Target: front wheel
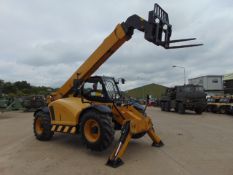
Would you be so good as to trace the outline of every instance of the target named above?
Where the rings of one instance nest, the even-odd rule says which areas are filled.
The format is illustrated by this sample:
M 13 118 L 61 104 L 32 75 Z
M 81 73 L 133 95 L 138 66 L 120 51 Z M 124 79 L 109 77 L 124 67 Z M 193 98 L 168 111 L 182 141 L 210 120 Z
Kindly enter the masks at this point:
M 112 143 L 114 139 L 114 135 L 115 131 L 113 126 L 112 119 L 108 114 L 104 114 L 93 110 L 94 111 L 88 111 L 84 113 L 81 119 L 80 126 L 81 134 L 83 142 L 87 147 L 87 148 L 92 150 L 95 151 L 102 151 L 108 148 Z
M 219 112 L 221 114 L 226 114 L 226 108 L 224 107 L 220 107 Z
M 183 104 L 181 103 L 179 103 L 178 106 L 178 113 L 180 114 L 184 114 L 185 112 L 185 108 Z
M 195 111 L 196 114 L 202 114 L 203 110 L 200 108 L 196 108 Z
M 54 134 L 55 133 L 51 131 L 51 126 L 52 128 L 50 116 L 48 114 L 41 111 L 37 113 L 34 118 L 33 127 L 35 137 L 39 140 L 44 141 L 50 140 L 53 136 Z
M 160 107 L 161 107 L 161 111 L 165 111 L 164 104 L 164 102 L 161 102 Z
M 165 104 L 165 111 L 170 112 L 170 104 L 171 103 L 167 102 Z

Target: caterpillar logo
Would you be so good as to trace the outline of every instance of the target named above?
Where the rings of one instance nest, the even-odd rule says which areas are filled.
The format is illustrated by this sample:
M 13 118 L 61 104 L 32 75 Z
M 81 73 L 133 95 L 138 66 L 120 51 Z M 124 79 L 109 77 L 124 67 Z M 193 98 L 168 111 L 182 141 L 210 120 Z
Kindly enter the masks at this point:
M 51 129 L 51 131 L 55 132 L 59 132 L 68 133 L 75 134 L 76 132 L 76 127 L 75 126 L 71 126 L 57 125 L 53 125 Z

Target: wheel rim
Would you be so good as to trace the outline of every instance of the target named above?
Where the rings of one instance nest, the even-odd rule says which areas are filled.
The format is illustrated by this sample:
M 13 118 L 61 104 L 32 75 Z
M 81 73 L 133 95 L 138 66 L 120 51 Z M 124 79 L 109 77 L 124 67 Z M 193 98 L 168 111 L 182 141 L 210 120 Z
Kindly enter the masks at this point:
M 90 119 L 86 121 L 84 125 L 84 134 L 86 139 L 90 142 L 96 142 L 100 137 L 100 127 L 97 121 L 93 119 Z
M 42 119 L 38 118 L 35 123 L 35 129 L 37 134 L 42 134 L 44 129 L 43 129 L 41 120 Z

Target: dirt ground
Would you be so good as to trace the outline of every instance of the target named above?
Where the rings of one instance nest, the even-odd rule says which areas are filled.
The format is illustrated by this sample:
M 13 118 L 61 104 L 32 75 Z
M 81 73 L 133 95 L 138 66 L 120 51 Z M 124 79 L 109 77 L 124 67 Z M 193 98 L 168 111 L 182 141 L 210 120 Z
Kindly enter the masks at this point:
M 80 137 L 62 134 L 55 134 L 54 138 L 50 141 L 46 142 L 37 141 L 34 137 L 32 130 L 32 113 L 11 112 L 0 114 L 0 175 L 17 175 L 21 174 L 28 175 L 61 175 L 68 174 L 83 175 L 104 174 L 109 175 L 113 174 L 122 175 L 147 175 L 151 174 L 166 175 L 196 175 L 201 174 L 210 175 L 233 175 L 233 116 L 205 113 L 202 115 L 198 115 L 191 113 L 180 115 L 173 112 L 162 112 L 157 108 L 149 108 L 146 112 L 152 116 L 157 132 L 161 137 L 166 146 L 159 148 L 151 147 L 151 140 L 146 136 L 138 140 L 132 140 L 123 158 L 124 165 L 116 169 L 104 165 L 107 159 L 114 147 L 114 145 L 105 152 L 97 153 L 86 149 L 80 142 Z M 115 146 L 120 135 L 117 132 L 115 139 Z

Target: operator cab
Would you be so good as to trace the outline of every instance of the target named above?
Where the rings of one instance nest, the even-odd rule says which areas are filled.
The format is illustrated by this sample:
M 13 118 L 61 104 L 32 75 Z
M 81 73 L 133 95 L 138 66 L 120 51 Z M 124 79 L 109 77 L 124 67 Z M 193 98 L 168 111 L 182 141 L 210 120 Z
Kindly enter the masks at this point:
M 109 103 L 118 100 L 122 97 L 122 95 L 117 84 L 119 83 L 112 77 L 100 76 L 94 76 L 90 78 L 84 83 L 84 84 L 81 89 L 81 93 L 84 98 L 91 101 L 102 102 Z

